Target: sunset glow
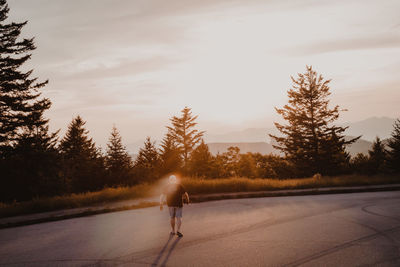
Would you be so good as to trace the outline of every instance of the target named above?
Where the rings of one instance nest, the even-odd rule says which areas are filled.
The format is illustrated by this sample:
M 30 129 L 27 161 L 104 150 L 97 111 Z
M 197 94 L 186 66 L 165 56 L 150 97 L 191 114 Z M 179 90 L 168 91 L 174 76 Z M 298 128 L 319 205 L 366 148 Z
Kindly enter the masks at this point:
M 127 143 L 135 142 L 149 136 L 159 139 L 164 133 L 169 117 L 177 114 L 185 106 L 190 106 L 199 117 L 199 127 L 210 133 L 220 133 L 250 127 L 271 127 L 273 121 L 278 119 L 273 107 L 285 105 L 287 99 L 286 92 L 291 84 L 290 76 L 305 70 L 305 65 L 311 65 L 327 79 L 331 79 L 332 102 L 350 110 L 341 117 L 343 122 L 360 120 L 373 116 L 398 117 L 400 56 L 400 22 L 398 18 L 399 2 L 394 0 L 380 1 L 249 1 L 239 2 L 226 0 L 208 1 L 167 1 L 83 1 L 77 6 L 78 1 L 23 0 L 10 2 L 10 19 L 30 21 L 23 33 L 27 36 L 34 36 L 37 47 L 30 64 L 35 67 L 35 75 L 49 78 L 50 82 L 43 94 L 52 98 L 53 106 L 47 113 L 52 122 L 52 128 L 66 130 L 65 125 L 78 113 L 88 122 L 87 126 L 98 145 L 104 145 L 113 123 L 117 125 Z

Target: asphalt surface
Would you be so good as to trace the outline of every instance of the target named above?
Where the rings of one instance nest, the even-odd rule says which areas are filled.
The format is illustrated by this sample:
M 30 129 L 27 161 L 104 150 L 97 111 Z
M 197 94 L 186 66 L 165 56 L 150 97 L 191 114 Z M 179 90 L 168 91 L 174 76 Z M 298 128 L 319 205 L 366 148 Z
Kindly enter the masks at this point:
M 260 198 L 214 201 L 184 206 L 183 238 L 169 236 L 169 220 L 167 210 L 161 212 L 158 207 L 103 214 L 99 215 L 0 230 L 0 265 L 15 266 L 301 266 L 400 266 L 400 191 L 386 192 L 267 198 Z

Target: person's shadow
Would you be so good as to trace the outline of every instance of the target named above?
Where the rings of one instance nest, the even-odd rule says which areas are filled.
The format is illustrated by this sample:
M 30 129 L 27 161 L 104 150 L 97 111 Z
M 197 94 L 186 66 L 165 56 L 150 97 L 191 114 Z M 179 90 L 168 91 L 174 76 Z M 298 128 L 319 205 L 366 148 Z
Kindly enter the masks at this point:
M 166 253 L 166 256 L 160 265 L 161 266 L 165 266 L 169 258 L 177 244 L 180 240 L 182 238 L 176 238 L 175 240 L 170 247 L 168 251 L 169 252 L 166 252 L 168 245 L 173 238 L 175 236 L 171 235 L 170 236 L 166 243 L 163 247 L 154 261 L 151 266 L 158 266 L 159 263 L 164 254 Z

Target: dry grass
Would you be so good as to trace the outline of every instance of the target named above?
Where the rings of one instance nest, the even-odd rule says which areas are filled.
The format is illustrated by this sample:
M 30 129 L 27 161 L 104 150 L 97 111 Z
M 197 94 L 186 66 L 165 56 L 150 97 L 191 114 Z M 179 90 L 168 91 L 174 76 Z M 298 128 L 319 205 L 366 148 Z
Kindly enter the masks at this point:
M 83 207 L 105 203 L 117 201 L 147 197 L 149 191 L 150 193 L 151 186 L 146 184 L 130 187 L 108 188 L 95 192 L 90 192 L 45 198 L 40 198 L 29 201 L 11 203 L 11 204 L 0 203 L 0 218 L 18 215 L 57 210 Z
M 400 177 L 365 176 L 353 175 L 333 177 L 321 177 L 317 175 L 311 178 L 278 180 L 274 179 L 225 178 L 217 179 L 182 178 L 182 183 L 190 194 L 205 194 L 235 192 L 249 192 L 275 190 L 296 189 L 349 186 L 400 183 Z M 107 188 L 97 192 L 91 192 L 46 198 L 41 198 L 30 201 L 8 204 L 0 203 L 0 218 L 18 215 L 56 210 L 83 207 L 101 204 L 110 202 L 154 196 L 158 195 L 162 186 L 162 182 L 151 185 L 145 184 L 131 187 Z
M 208 179 L 202 179 L 184 178 L 182 182 L 188 192 L 195 194 L 204 194 L 228 192 L 248 192 L 273 190 L 300 189 L 326 187 L 351 186 L 364 185 L 371 185 L 397 183 L 400 183 L 400 177 L 365 176 L 355 175 L 345 175 L 347 176 L 329 177 L 325 177 L 315 176 L 311 178 L 291 179 L 277 180 L 279 179 L 260 179 L 238 178 Z

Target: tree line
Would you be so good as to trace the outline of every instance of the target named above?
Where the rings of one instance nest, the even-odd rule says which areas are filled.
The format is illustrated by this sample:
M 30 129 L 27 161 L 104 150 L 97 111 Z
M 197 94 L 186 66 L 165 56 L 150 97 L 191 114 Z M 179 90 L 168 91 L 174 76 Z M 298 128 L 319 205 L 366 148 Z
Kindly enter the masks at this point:
M 51 107 L 51 100 L 40 95 L 41 91 L 48 82 L 32 77 L 32 70 L 24 71 L 22 67 L 31 57 L 31 53 L 35 48 L 34 39 L 20 38 L 21 30 L 28 22 L 16 23 L 6 23 L 9 10 L 6 0 L 0 0 L 0 201 L 28 200 L 36 197 L 40 197 L 99 190 L 105 187 L 129 186 L 141 183 L 150 183 L 170 173 L 176 173 L 186 176 L 209 178 L 232 177 L 238 176 L 253 178 L 276 178 L 281 179 L 310 176 L 319 173 L 323 175 L 336 175 L 355 172 L 364 174 L 393 173 L 400 173 L 400 120 L 396 121 L 392 135 L 386 145 L 377 137 L 368 155 L 359 154 L 352 159 L 346 151 L 346 146 L 356 141 L 359 137 L 348 140 L 344 135 L 346 128 L 335 125 L 341 111 L 339 106 L 329 108 L 330 80 L 326 80 L 310 67 L 296 78 L 292 77 L 293 85 L 288 91 L 288 104 L 275 110 L 285 119 L 286 124 L 275 124 L 281 135 L 270 135 L 282 155 L 262 155 L 258 153 L 241 153 L 238 147 L 230 147 L 227 152 L 215 155 L 211 154 L 203 139 L 204 132 L 197 129 L 196 116 L 192 115 L 191 108 L 185 107 L 178 116 L 173 116 L 166 128 L 167 132 L 159 146 L 148 137 L 134 160 L 123 145 L 121 136 L 115 126 L 112 129 L 105 153 L 97 146 L 85 128 L 85 121 L 79 116 L 72 119 L 64 136 L 60 137 L 58 132 L 49 132 L 49 121 L 43 113 Z

